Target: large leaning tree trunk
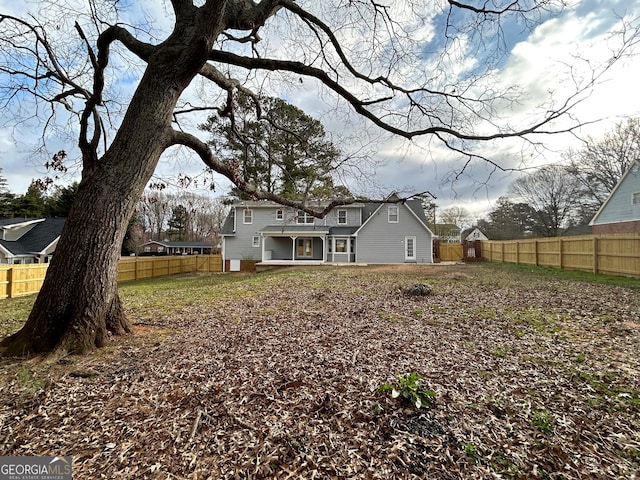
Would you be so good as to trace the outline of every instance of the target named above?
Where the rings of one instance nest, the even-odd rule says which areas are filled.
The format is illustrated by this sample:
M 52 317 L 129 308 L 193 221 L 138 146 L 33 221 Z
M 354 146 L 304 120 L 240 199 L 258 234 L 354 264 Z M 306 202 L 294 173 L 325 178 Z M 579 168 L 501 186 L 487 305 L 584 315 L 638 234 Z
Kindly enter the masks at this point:
M 85 164 L 75 203 L 69 214 L 45 279 L 29 317 L 22 329 L 2 342 L 5 356 L 57 351 L 61 353 L 83 353 L 105 345 L 108 335 L 128 333 L 132 330 L 124 313 L 117 290 L 117 272 L 122 242 L 128 223 L 136 204 L 153 173 L 162 152 L 173 143 L 172 116 L 178 98 L 204 64 L 213 39 L 221 31 L 223 15 L 219 9 L 208 13 L 210 18 L 203 18 L 202 12 L 192 8 L 191 16 L 183 12 L 179 29 L 154 51 L 117 134 L 104 156 L 98 159 L 85 158 Z

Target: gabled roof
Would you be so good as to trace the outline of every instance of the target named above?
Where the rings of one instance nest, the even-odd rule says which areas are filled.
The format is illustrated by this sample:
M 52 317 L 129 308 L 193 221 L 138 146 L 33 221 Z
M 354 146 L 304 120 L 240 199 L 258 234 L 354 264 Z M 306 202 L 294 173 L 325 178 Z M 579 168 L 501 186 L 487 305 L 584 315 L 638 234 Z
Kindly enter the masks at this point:
M 635 160 L 621 178 L 611 192 L 609 196 L 600 207 L 592 219 L 589 223 L 590 226 L 600 223 L 606 224 L 612 222 L 598 222 L 600 216 L 608 207 L 612 199 L 616 197 L 618 191 L 622 185 L 631 180 L 637 180 L 639 184 L 638 187 L 640 190 L 640 158 L 639 160 Z
M 24 255 L 40 253 L 44 251 L 60 237 L 66 218 L 48 218 L 46 219 L 38 219 L 37 222 L 32 228 L 17 240 L 12 241 L 6 240 L 0 240 L 0 244 L 13 255 Z M 20 222 L 5 223 L 3 227 L 10 225 L 16 225 Z M 21 222 L 36 222 L 32 220 L 25 221 L 21 219 Z
M 231 236 L 235 235 L 234 226 L 235 211 L 232 207 L 229 212 L 226 218 L 220 233 L 221 236 Z
M 365 226 L 369 220 L 373 217 L 375 213 L 383 207 L 383 205 L 396 205 L 400 204 L 405 206 L 416 218 L 419 222 L 428 232 L 432 233 L 427 224 L 427 220 L 420 199 L 411 199 L 404 201 L 400 200 L 398 196 L 395 193 L 386 198 L 384 202 L 368 202 L 365 206 L 363 213 L 363 220 L 362 225 L 357 229 L 359 230 Z

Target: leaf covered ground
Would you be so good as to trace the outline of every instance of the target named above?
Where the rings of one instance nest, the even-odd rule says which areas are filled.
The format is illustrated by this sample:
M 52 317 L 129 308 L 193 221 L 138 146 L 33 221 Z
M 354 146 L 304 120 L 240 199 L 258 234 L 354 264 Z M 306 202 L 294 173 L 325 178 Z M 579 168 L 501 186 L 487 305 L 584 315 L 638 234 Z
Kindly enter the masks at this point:
M 122 286 L 122 294 L 137 332 L 89 356 L 52 359 L 3 360 L 0 364 L 0 455 L 73 455 L 74 479 L 233 479 L 331 479 L 640 478 L 640 292 L 619 286 L 601 285 L 487 265 L 460 266 L 356 267 L 296 269 L 249 275 L 189 275 Z M 432 406 L 418 409 L 378 387 L 396 384 L 399 375 L 412 373 L 423 377 L 423 386 L 436 394 Z M 428 285 L 429 295 L 406 295 L 405 287 Z

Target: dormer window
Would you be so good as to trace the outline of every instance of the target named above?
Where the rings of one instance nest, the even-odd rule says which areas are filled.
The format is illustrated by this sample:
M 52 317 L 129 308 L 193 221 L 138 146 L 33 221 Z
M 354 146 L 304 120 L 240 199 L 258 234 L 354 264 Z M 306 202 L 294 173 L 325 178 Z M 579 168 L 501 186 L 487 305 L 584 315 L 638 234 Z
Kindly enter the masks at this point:
M 283 209 L 278 209 L 276 212 L 276 220 L 281 221 L 284 219 L 284 213 Z
M 347 223 L 347 210 L 343 209 L 337 211 L 337 223 L 340 225 L 346 225 Z

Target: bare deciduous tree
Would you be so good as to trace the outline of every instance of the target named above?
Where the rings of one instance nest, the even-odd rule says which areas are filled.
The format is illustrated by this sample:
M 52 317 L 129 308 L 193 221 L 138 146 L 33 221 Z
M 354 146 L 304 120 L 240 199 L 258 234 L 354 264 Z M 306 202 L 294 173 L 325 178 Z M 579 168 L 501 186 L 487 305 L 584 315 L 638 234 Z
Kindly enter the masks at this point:
M 510 186 L 510 192 L 516 199 L 525 203 L 531 208 L 536 221 L 534 229 L 539 231 L 533 233 L 543 236 L 548 237 L 561 236 L 565 228 L 569 226 L 574 219 L 579 206 L 580 192 L 580 185 L 578 179 L 564 166 L 551 165 L 540 169 L 532 173 L 516 179 Z
M 463 207 L 457 206 L 454 206 L 441 210 L 439 214 L 440 220 L 443 223 L 447 223 L 455 225 L 461 229 L 469 225 L 471 221 L 471 215 L 468 210 Z
M 269 199 L 322 216 L 327 211 L 315 212 L 303 204 L 260 190 L 245 182 L 234 165 L 222 161 L 214 155 L 206 143 L 181 125 L 188 112 L 208 109 L 233 119 L 232 97 L 238 91 L 250 97 L 260 118 L 258 85 L 270 86 L 276 76 L 304 83 L 307 89 L 321 86 L 380 129 L 410 139 L 428 135 L 472 161 L 474 142 L 552 132 L 556 120 L 566 117 L 581 98 L 579 90 L 590 86 L 610 63 L 595 72 L 574 94 L 558 102 L 551 97 L 529 124 L 510 125 L 498 112 L 506 107 L 516 106 L 521 93 L 515 86 L 504 86 L 493 77 L 502 60 L 499 37 L 508 18 L 532 27 L 542 15 L 552 15 L 558 4 L 549 0 L 514 0 L 483 3 L 409 1 L 384 4 L 377 2 L 320 2 L 284 0 L 171 0 L 166 16 L 174 18 L 169 32 L 145 30 L 153 22 L 132 25 L 118 16 L 138 6 L 138 2 L 89 2 L 87 12 L 65 10 L 70 3 L 37 3 L 41 11 L 21 17 L 0 13 L 0 103 L 20 121 L 39 117 L 48 129 L 68 123 L 56 133 L 77 133 L 82 166 L 82 180 L 46 279 L 27 322 L 21 330 L 3 341 L 4 355 L 22 355 L 34 352 L 85 352 L 104 345 L 110 334 L 123 334 L 131 331 L 118 295 L 116 281 L 120 247 L 131 215 L 163 152 L 178 145 L 191 150 L 210 168 L 228 179 L 253 198 Z M 186 104 L 184 94 L 197 78 L 220 93 L 220 100 L 197 108 Z M 636 32 L 626 28 L 619 50 L 611 58 L 621 58 L 636 41 Z M 136 85 L 130 98 L 119 92 L 121 78 Z M 468 68 L 467 55 L 474 56 L 473 68 Z M 434 17 L 441 20 L 434 31 L 431 27 Z
M 570 150 L 566 155 L 570 162 L 570 170 L 580 181 L 583 194 L 583 203 L 585 207 L 585 215 L 590 218 L 604 202 L 624 174 L 640 156 L 640 119 L 635 118 L 616 124 L 612 131 L 608 132 L 600 139 L 588 137 L 582 149 L 576 150 Z

